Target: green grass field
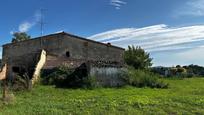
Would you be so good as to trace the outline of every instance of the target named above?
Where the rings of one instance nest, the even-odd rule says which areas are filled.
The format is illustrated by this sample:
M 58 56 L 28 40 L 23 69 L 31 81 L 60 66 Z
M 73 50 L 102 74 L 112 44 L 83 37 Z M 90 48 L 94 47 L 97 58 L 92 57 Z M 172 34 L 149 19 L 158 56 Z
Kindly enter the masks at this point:
M 127 87 L 115 89 L 116 88 L 103 88 L 91 90 L 79 89 L 57 89 L 51 86 L 37 86 L 30 92 L 19 92 L 15 94 L 16 99 L 14 103 L 9 105 L 3 106 L 0 101 L 0 115 L 30 115 L 34 114 L 41 115 L 50 115 L 54 114 L 58 115 L 63 114 L 67 115 L 71 114 L 75 115 L 82 114 L 92 114 L 96 115 L 99 114 L 103 115 L 126 114 L 132 114 L 136 115 L 141 114 L 157 114 L 155 115 L 164 114 L 168 114 L 173 115 L 182 114 L 186 115 L 197 114 L 204 114 L 204 78 L 191 78 L 193 79 L 175 80 L 164 80 L 170 84 L 170 87 L 167 89 L 161 89 L 139 88 Z

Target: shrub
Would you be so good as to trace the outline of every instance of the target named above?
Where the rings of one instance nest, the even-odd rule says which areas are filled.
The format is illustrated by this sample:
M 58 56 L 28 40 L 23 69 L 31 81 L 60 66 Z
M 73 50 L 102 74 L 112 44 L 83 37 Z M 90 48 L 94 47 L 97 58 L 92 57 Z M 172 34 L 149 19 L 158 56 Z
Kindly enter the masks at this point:
M 144 87 L 159 88 L 167 88 L 168 86 L 169 85 L 160 80 L 158 75 L 152 73 L 146 70 L 136 70 L 132 68 L 128 68 L 126 71 L 126 75 L 124 76 L 123 77 L 124 81 L 129 85 L 131 85 L 137 87 Z
M 134 67 L 136 69 L 148 69 L 152 64 L 152 58 L 150 58 L 150 54 L 146 52 L 145 51 L 145 50 L 138 46 L 137 47 L 133 46 L 128 46 L 128 48 L 125 52 L 124 55 L 124 59 L 127 65 Z
M 67 68 L 63 65 L 64 66 L 57 67 L 51 70 L 53 72 L 48 73 L 50 74 L 46 74 L 45 75 L 44 70 L 41 75 L 41 80 L 42 84 L 47 85 L 53 85 L 58 84 L 55 82 L 60 82 L 60 81 L 65 79 L 66 77 L 71 75 L 71 74 L 75 71 Z
M 31 89 L 31 82 L 29 77 L 28 74 L 24 74 L 22 75 L 16 75 L 14 80 L 12 84 L 12 90 L 16 91 L 27 90 Z
M 97 85 L 96 82 L 96 77 L 94 76 L 89 76 L 87 77 L 86 77 L 83 79 L 84 83 L 83 88 L 94 89 L 92 88 L 101 87 Z
M 61 66 L 54 69 L 54 72 L 44 77 L 42 77 L 42 83 L 48 85 L 55 85 L 56 87 L 67 88 L 90 88 L 95 87 L 95 77 L 91 76 L 88 76 L 87 70 L 86 69 L 86 65 L 84 64 L 83 63 L 80 67 L 74 70 L 69 68 L 68 66 L 64 65 Z

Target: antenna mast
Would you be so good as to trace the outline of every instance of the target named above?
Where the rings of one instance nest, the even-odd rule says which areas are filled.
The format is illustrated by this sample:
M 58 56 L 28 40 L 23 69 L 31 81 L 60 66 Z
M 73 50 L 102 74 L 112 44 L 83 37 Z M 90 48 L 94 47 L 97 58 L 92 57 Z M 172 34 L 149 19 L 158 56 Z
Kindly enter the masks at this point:
M 40 27 L 40 34 L 41 38 L 40 43 L 41 41 L 40 45 L 41 43 L 41 47 L 43 47 L 43 41 L 42 37 L 44 33 L 44 27 L 45 23 L 43 19 L 44 15 L 44 13 L 45 9 L 41 8 L 40 11 L 40 17 L 39 21 Z
M 45 23 L 43 19 L 45 9 L 42 9 L 41 7 L 40 12 L 40 21 L 39 21 L 41 33 L 41 38 L 43 36 L 44 32 L 44 27 Z

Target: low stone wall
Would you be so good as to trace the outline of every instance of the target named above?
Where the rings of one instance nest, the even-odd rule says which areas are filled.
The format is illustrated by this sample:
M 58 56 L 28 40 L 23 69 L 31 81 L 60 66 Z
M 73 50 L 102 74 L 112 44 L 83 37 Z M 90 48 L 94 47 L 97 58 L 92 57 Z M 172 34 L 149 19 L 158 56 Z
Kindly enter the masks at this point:
M 102 86 L 109 87 L 113 87 L 120 86 L 124 85 L 124 83 L 122 79 L 121 78 L 121 73 L 123 68 L 109 67 L 90 67 L 89 74 L 91 76 L 96 77 L 96 81 L 97 85 Z

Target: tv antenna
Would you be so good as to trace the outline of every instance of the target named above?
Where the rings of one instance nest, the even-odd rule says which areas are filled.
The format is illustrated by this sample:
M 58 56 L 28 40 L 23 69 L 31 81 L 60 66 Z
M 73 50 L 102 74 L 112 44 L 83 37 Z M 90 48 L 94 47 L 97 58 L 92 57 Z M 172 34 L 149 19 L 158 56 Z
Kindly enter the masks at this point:
M 45 24 L 44 19 L 44 15 L 45 9 L 42 8 L 41 7 L 39 16 L 40 20 L 39 18 L 40 30 L 40 35 L 41 39 L 40 40 L 41 44 L 40 42 L 41 46 L 42 47 L 44 43 L 42 38 L 44 33 L 44 26 Z
M 43 36 L 44 32 L 44 28 L 45 24 L 44 19 L 44 13 L 46 9 L 41 8 L 40 11 L 40 18 L 39 22 L 40 26 L 40 32 L 41 38 Z

